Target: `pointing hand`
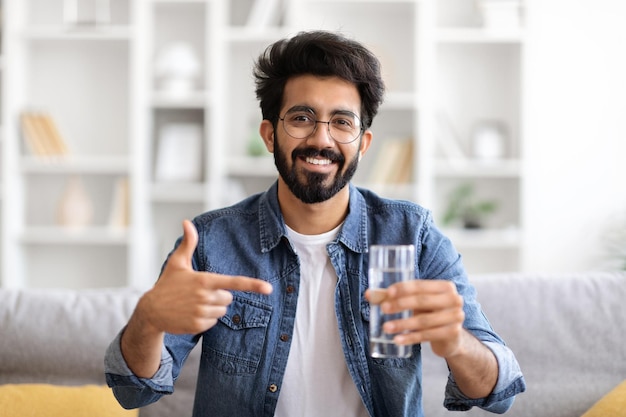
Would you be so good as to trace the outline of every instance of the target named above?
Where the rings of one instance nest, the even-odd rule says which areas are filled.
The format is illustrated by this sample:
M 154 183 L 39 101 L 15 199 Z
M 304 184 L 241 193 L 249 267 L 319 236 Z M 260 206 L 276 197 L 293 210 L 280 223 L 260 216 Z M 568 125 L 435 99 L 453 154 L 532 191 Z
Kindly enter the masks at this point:
M 186 219 L 183 223 L 183 237 L 181 243 L 170 256 L 159 279 L 153 288 L 144 295 L 138 305 L 145 311 L 145 319 L 156 330 L 176 334 L 196 334 L 207 330 L 217 324 L 217 319 L 225 314 L 228 306 L 232 301 L 232 293 L 228 290 L 249 291 L 268 295 L 272 290 L 272 286 L 264 280 L 240 276 L 231 276 L 205 272 L 195 271 L 192 266 L 192 258 L 198 243 L 198 233 L 194 225 Z

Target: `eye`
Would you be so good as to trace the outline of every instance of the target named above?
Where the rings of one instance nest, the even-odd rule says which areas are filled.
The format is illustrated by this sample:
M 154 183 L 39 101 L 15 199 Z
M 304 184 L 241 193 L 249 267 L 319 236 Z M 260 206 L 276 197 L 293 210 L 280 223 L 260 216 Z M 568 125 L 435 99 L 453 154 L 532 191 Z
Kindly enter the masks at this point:
M 314 122 L 314 120 L 310 114 L 303 112 L 297 112 L 299 113 L 294 113 L 289 115 L 288 120 L 290 123 L 295 124 L 310 124 Z
M 331 120 L 332 125 L 337 127 L 343 130 L 350 130 L 354 128 L 356 124 L 354 119 L 355 118 L 348 115 L 335 115 Z

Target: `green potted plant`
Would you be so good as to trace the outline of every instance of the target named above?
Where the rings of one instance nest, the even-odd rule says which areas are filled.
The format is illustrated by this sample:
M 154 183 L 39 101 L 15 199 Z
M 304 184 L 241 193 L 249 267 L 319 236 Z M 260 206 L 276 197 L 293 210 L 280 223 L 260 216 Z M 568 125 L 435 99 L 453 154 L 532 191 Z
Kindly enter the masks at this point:
M 448 204 L 442 220 L 443 225 L 450 225 L 456 222 L 460 222 L 464 228 L 471 229 L 475 229 L 483 227 L 485 217 L 494 212 L 497 208 L 497 203 L 492 200 L 485 200 L 477 199 L 473 185 L 469 183 L 463 183 L 453 190 L 450 195 Z

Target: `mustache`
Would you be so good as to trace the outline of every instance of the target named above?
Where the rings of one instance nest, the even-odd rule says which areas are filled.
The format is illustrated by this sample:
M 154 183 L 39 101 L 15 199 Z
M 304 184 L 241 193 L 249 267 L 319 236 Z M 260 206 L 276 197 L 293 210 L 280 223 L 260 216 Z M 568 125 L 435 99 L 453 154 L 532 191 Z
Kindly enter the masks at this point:
M 329 149 L 318 149 L 310 147 L 306 148 L 297 148 L 292 151 L 292 158 L 294 159 L 302 157 L 302 158 L 311 157 L 318 157 L 330 160 L 334 162 L 342 163 L 345 161 L 345 157 L 341 153 L 333 151 Z

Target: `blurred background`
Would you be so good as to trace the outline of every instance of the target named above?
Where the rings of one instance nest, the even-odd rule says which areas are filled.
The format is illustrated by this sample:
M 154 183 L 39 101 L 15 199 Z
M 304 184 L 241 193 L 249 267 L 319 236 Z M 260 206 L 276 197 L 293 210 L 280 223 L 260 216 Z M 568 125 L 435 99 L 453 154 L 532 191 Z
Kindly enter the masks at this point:
M 373 125 L 375 140 L 353 182 L 389 197 L 415 201 L 431 209 L 438 225 L 448 234 L 462 255 L 470 274 L 514 271 L 569 272 L 626 268 L 626 53 L 626 4 L 620 0 L 145 0 L 1 0 L 0 108 L 1 285 L 5 287 L 75 287 L 150 286 L 181 230 L 181 221 L 266 189 L 277 178 L 272 159 L 257 134 L 261 116 L 253 91 L 252 68 L 254 59 L 273 41 L 309 29 L 336 30 L 365 43 L 380 57 L 388 94 Z

